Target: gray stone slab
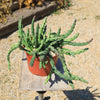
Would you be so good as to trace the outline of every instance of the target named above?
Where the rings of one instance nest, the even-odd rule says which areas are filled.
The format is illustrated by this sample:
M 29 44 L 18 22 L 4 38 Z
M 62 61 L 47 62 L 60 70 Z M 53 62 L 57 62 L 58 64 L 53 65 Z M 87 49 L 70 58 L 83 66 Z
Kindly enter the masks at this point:
M 47 84 L 45 84 L 45 79 L 48 77 L 46 76 L 45 76 L 41 77 L 43 76 L 38 76 L 31 73 L 28 68 L 27 63 L 27 61 L 25 53 L 23 51 L 23 57 L 22 62 L 21 73 L 20 77 L 19 88 L 22 90 L 28 90 L 41 91 L 56 90 L 69 90 L 69 84 L 68 86 L 67 81 L 62 79 L 58 76 L 53 73 L 51 78 Z M 58 60 L 57 65 L 56 65 L 59 71 L 60 70 L 62 73 L 63 71 L 61 67 L 62 65 L 59 59 Z

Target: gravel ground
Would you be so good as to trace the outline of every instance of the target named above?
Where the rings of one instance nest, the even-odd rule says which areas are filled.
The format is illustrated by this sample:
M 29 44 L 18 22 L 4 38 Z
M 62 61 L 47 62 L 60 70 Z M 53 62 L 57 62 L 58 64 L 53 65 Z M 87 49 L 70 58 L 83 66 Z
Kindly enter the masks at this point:
M 75 18 L 76 20 L 77 18 L 77 24 L 73 33 L 71 36 L 75 35 L 75 33 L 79 32 L 80 34 L 79 39 L 78 37 L 77 42 L 83 42 L 88 40 L 92 38 L 95 40 L 87 46 L 85 46 L 90 48 L 88 51 L 83 54 L 77 55 L 77 56 L 73 58 L 74 57 L 64 56 L 66 57 L 66 61 L 68 65 L 68 67 L 72 73 L 80 76 L 85 78 L 90 83 L 86 84 L 78 81 L 74 82 L 75 84 L 75 90 L 59 91 L 47 91 L 44 95 L 45 97 L 49 96 L 51 97 L 50 100 L 100 100 L 100 0 L 72 0 L 73 2 L 73 6 L 68 10 L 62 10 L 53 14 L 52 14 L 47 17 L 48 19 L 47 23 L 48 27 L 48 29 L 51 28 L 52 30 L 57 32 L 57 31 L 60 26 L 62 30 L 61 31 L 62 34 L 68 30 L 72 24 Z M 0 100 L 33 100 L 38 94 L 34 91 L 21 91 L 19 88 L 19 83 L 20 69 L 22 56 L 22 52 L 18 49 L 11 54 L 11 65 L 12 69 L 9 73 L 7 66 L 7 63 L 6 56 L 11 45 L 16 42 L 18 41 L 17 32 L 14 32 L 13 34 L 6 38 L 0 40 Z M 73 50 L 84 48 L 85 47 L 74 47 L 70 46 L 69 48 Z M 36 26 L 36 23 L 40 23 L 40 25 L 43 21 L 43 19 L 40 20 L 36 22 L 35 23 Z M 27 25 L 24 29 L 26 30 L 28 26 L 30 29 L 30 25 Z

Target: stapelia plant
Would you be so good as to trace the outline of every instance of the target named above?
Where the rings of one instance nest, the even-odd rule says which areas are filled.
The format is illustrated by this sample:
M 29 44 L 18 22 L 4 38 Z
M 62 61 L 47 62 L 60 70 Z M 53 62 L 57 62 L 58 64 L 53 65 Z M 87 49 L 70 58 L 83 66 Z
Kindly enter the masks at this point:
M 63 79 L 67 80 L 71 87 L 74 88 L 73 82 L 71 81 L 76 80 L 78 80 L 83 82 L 88 83 L 87 81 L 80 77 L 76 75 L 74 75 L 68 70 L 64 56 L 64 54 L 71 56 L 76 56 L 74 55 L 82 53 L 88 50 L 88 48 L 87 48 L 74 52 L 69 49 L 64 47 L 66 45 L 79 46 L 83 46 L 89 44 L 92 40 L 92 39 L 86 42 L 81 43 L 73 42 L 77 37 L 78 39 L 79 34 L 80 33 L 78 33 L 71 38 L 67 38 L 73 31 L 75 27 L 76 23 L 76 19 L 74 22 L 72 26 L 69 31 L 62 35 L 61 33 L 60 35 L 61 28 L 59 28 L 57 33 L 55 33 L 51 32 L 51 28 L 50 31 L 47 35 L 46 29 L 47 31 L 47 25 L 45 25 L 46 23 L 47 18 L 45 18 L 43 23 L 40 27 L 38 23 L 35 30 L 34 27 L 34 17 L 31 24 L 31 33 L 29 29 L 28 28 L 26 32 L 23 31 L 22 21 L 22 17 L 19 21 L 18 26 L 18 30 L 19 42 L 12 45 L 12 46 L 8 53 L 7 57 L 8 63 L 8 67 L 10 71 L 10 57 L 9 57 L 11 52 L 17 48 L 21 48 L 20 49 L 25 51 L 29 54 L 33 56 L 30 62 L 30 65 L 31 67 L 34 63 L 35 57 L 40 57 L 40 61 L 39 68 L 43 68 L 42 67 L 46 68 L 45 64 L 49 62 L 47 62 L 47 57 L 49 57 L 50 61 L 50 63 L 52 67 L 51 71 L 46 80 L 45 83 L 47 83 L 51 77 L 51 76 L 53 72 Z M 63 67 L 64 73 L 62 73 L 58 70 L 57 69 L 55 65 L 53 60 L 53 56 L 52 53 L 58 56 L 62 63 Z

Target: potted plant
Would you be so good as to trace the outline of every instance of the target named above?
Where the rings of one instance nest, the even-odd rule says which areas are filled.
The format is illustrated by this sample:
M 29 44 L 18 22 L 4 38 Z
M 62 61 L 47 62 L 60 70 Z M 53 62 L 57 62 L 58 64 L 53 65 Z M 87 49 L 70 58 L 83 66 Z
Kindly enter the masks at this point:
M 81 46 L 83 46 L 89 44 L 93 39 L 90 40 L 86 42 L 81 43 L 73 42 L 79 35 L 79 33 L 78 33 L 71 38 L 67 38 L 73 31 L 75 27 L 76 23 L 76 20 L 74 21 L 72 26 L 69 31 L 64 34 L 60 34 L 61 28 L 59 28 L 57 33 L 51 32 L 51 28 L 50 30 L 48 34 L 47 35 L 46 29 L 47 31 L 47 26 L 46 24 L 47 18 L 45 18 L 41 26 L 40 27 L 38 23 L 35 30 L 34 27 L 34 19 L 35 21 L 34 17 L 31 24 L 31 33 L 29 29 L 28 28 L 26 32 L 23 31 L 22 20 L 22 18 L 20 18 L 18 25 L 18 32 L 19 42 L 12 45 L 11 48 L 8 53 L 7 58 L 8 62 L 8 66 L 9 70 L 11 69 L 10 66 L 10 56 L 11 52 L 17 48 L 19 48 L 24 51 L 25 51 L 27 58 L 28 66 L 31 73 L 38 75 L 41 73 L 45 73 L 40 75 L 41 76 L 46 76 L 47 74 L 47 78 L 45 82 L 46 83 L 47 83 L 51 77 L 52 73 L 54 73 L 58 75 L 60 77 L 68 81 L 69 85 L 73 88 L 74 88 L 73 82 L 71 81 L 76 80 L 78 80 L 83 82 L 88 83 L 85 79 L 78 77 L 80 76 L 74 75 L 68 70 L 64 56 L 64 54 L 71 56 L 76 56 L 74 55 L 82 53 L 88 50 L 88 48 L 87 48 L 74 52 L 69 49 L 64 47 L 64 45 Z M 64 73 L 62 73 L 58 70 L 57 70 L 56 66 L 57 60 L 59 58 L 63 66 Z M 36 71 L 39 70 L 40 72 Z

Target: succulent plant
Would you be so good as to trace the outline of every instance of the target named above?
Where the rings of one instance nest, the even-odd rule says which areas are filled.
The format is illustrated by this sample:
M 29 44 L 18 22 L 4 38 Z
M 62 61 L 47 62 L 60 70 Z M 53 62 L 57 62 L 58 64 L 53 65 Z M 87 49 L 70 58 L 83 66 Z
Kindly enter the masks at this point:
M 35 19 L 33 18 L 31 25 L 31 33 L 29 29 L 28 28 L 26 32 L 23 31 L 22 20 L 22 18 L 20 18 L 18 25 L 18 32 L 19 42 L 12 45 L 12 46 L 8 53 L 7 57 L 8 63 L 8 67 L 10 71 L 10 53 L 17 48 L 21 48 L 20 49 L 25 51 L 29 54 L 33 56 L 30 62 L 30 66 L 32 66 L 34 63 L 35 57 L 40 57 L 40 63 L 39 68 L 43 68 L 42 67 L 46 68 L 45 64 L 49 62 L 47 62 L 47 57 L 49 57 L 50 61 L 50 63 L 52 67 L 50 74 L 48 75 L 46 80 L 45 83 L 47 83 L 51 77 L 51 76 L 53 72 L 59 76 L 60 77 L 68 81 L 69 85 L 73 88 L 74 88 L 73 82 L 71 81 L 76 80 L 78 80 L 83 82 L 88 83 L 85 79 L 78 77 L 80 76 L 74 75 L 68 70 L 65 59 L 64 54 L 67 55 L 72 56 L 76 56 L 74 55 L 82 53 L 88 50 L 88 48 L 85 48 L 81 50 L 74 52 L 69 49 L 64 47 L 64 45 L 81 46 L 83 46 L 89 44 L 93 39 L 90 40 L 86 42 L 81 43 L 73 42 L 77 37 L 78 39 L 79 34 L 80 33 L 78 33 L 72 37 L 67 39 L 68 36 L 72 33 L 74 29 L 76 24 L 76 20 L 74 21 L 72 26 L 71 27 L 69 31 L 64 34 L 60 34 L 61 32 L 61 28 L 59 28 L 57 33 L 51 32 L 51 28 L 48 34 L 47 33 L 47 26 L 46 24 L 47 18 L 45 18 L 41 26 L 40 27 L 38 23 L 35 30 L 34 27 L 34 23 Z M 59 60 L 60 59 L 63 66 L 64 73 L 63 74 L 58 70 L 57 69 L 55 65 L 53 60 L 53 56 L 52 53 L 58 56 Z

